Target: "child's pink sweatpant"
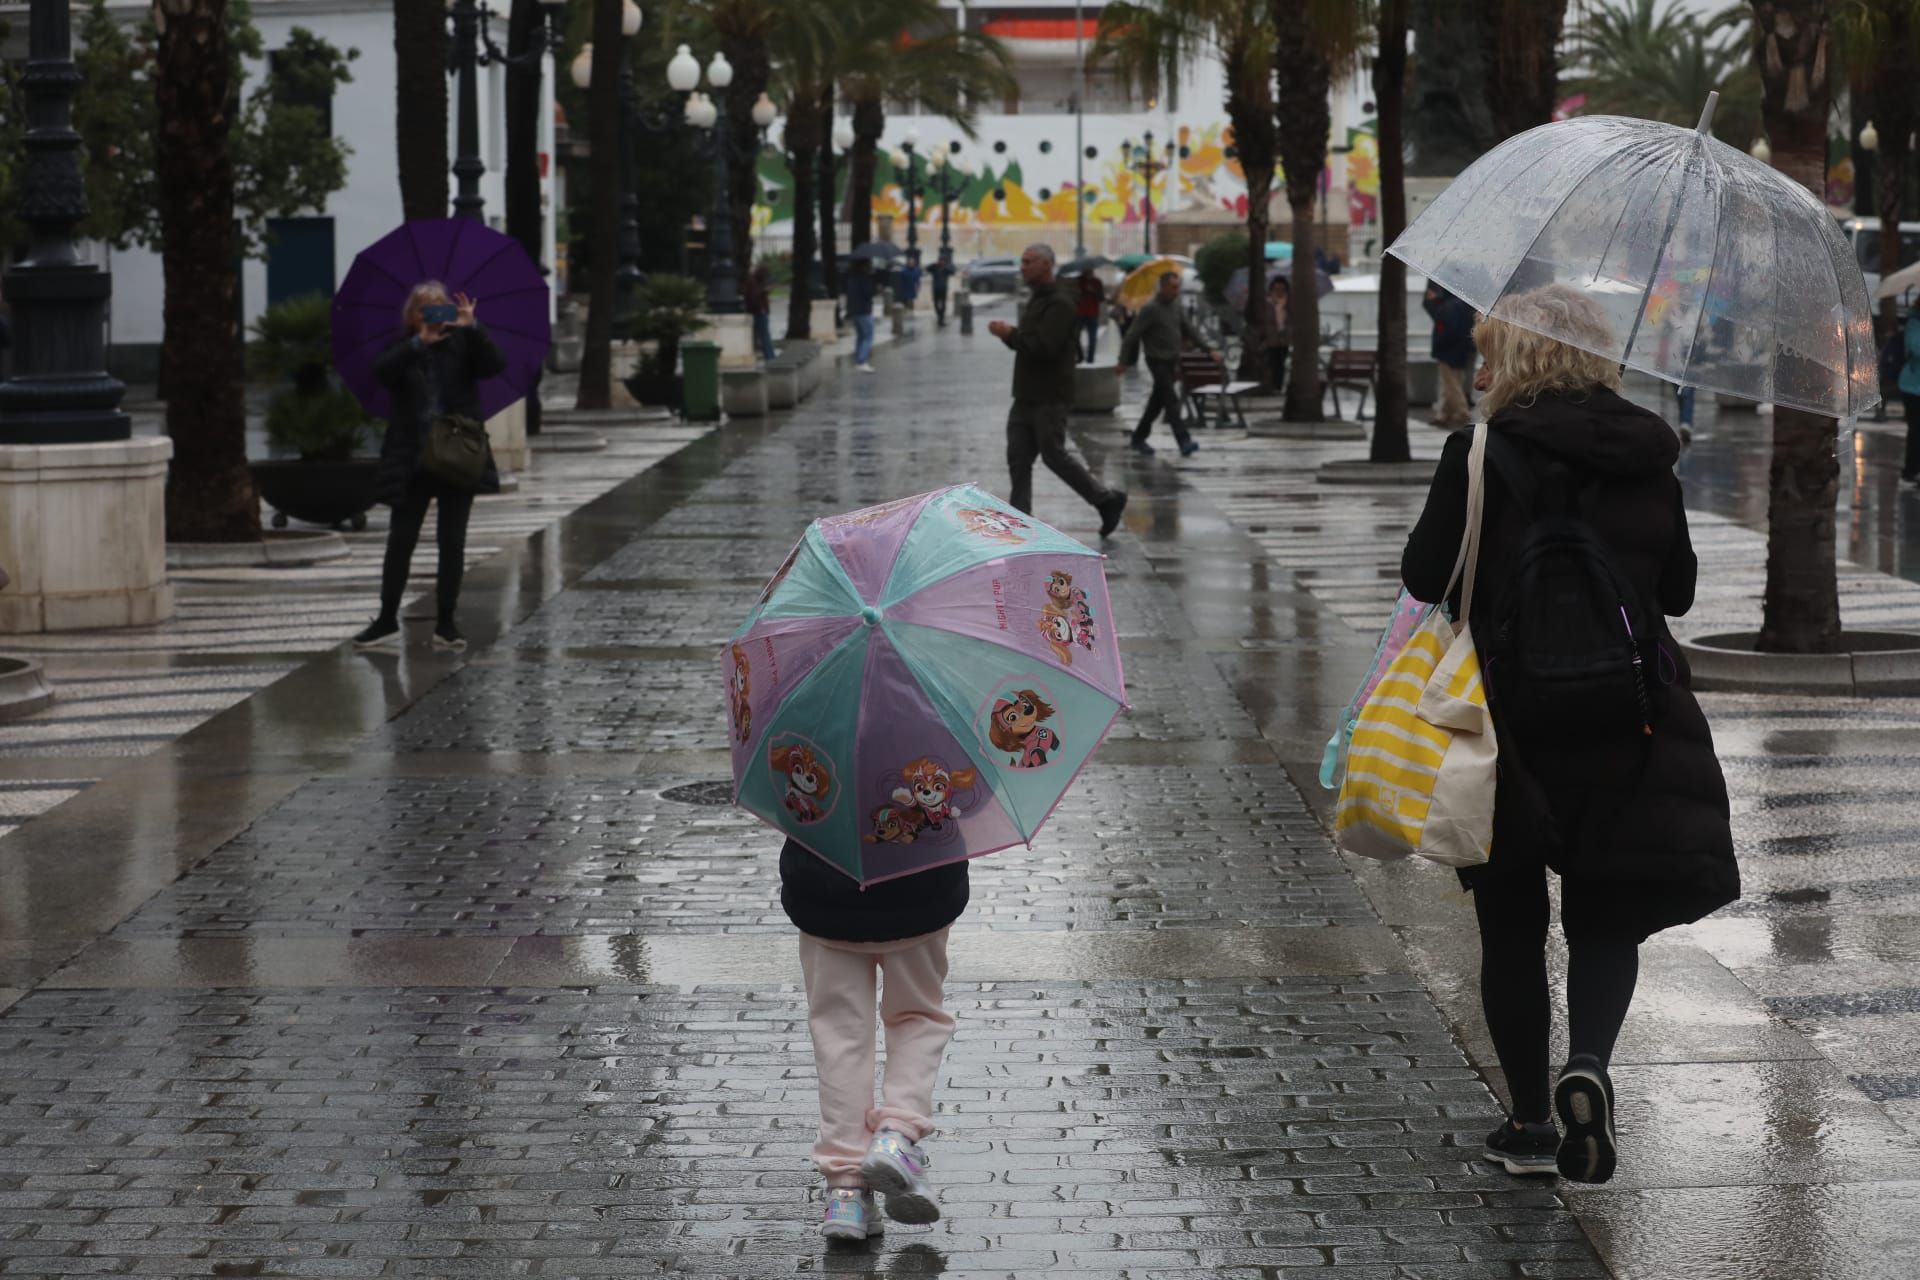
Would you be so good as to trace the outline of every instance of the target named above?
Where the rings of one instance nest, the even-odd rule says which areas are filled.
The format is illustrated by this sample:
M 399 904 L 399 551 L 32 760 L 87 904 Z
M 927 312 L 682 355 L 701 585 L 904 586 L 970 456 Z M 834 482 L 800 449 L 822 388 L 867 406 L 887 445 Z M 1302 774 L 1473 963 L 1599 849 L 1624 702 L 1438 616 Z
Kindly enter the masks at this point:
M 859 1169 L 876 1131 L 885 1125 L 918 1142 L 932 1131 L 933 1090 L 956 1019 L 943 1008 L 943 985 L 947 972 L 947 928 L 918 937 L 883 943 L 845 943 L 800 934 L 799 949 L 818 1076 L 821 1125 L 812 1156 L 830 1186 L 861 1186 Z M 880 1106 L 874 1107 L 876 973 L 885 975 L 878 1009 L 885 1028 L 886 1059 Z

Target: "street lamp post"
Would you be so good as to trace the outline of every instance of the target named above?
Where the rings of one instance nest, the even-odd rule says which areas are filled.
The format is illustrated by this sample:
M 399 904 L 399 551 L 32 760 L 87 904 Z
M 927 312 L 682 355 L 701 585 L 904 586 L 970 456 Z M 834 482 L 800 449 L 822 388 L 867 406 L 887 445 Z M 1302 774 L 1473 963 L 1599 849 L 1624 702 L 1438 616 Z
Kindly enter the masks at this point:
M 929 165 L 933 173 L 931 194 L 938 194 L 941 206 L 941 234 L 939 259 L 950 264 L 951 250 L 949 211 L 950 201 L 960 194 L 971 171 L 970 161 L 951 162 L 948 149 L 936 149 L 929 158 Z
M 484 200 L 478 188 L 486 167 L 479 154 L 479 140 L 477 68 L 497 63 L 515 71 L 536 70 L 546 50 L 537 41 L 519 54 L 509 56 L 491 37 L 492 0 L 448 0 L 453 39 L 449 47 L 449 73 L 456 77 L 458 86 L 456 156 L 451 168 L 458 185 L 452 202 L 453 216 L 483 219 Z M 560 20 L 567 0 L 540 0 L 549 28 L 549 47 L 556 51 L 561 48 Z M 633 26 L 637 30 L 639 10 L 632 0 L 626 0 Z
M 1122 148 L 1134 161 L 1129 168 L 1137 166 L 1142 176 L 1144 192 L 1143 252 L 1152 254 L 1153 186 L 1158 175 L 1170 167 L 1175 146 L 1170 142 L 1165 145 L 1166 160 L 1162 160 L 1154 154 L 1152 130 L 1143 133 L 1143 143 L 1137 147 L 1129 140 L 1123 140 Z
M 909 265 L 917 268 L 920 264 L 917 233 L 919 178 L 914 166 L 919 139 L 917 131 L 910 130 L 903 140 L 900 154 L 904 156 L 903 173 L 903 185 L 908 203 L 907 228 L 907 248 L 906 253 Z
M 733 69 L 722 51 L 715 53 L 706 70 L 707 82 L 718 92 L 717 98 L 701 94 L 689 100 L 687 120 L 709 131 L 713 157 L 713 190 L 708 232 L 708 311 L 715 314 L 733 314 L 743 310 L 732 246 L 732 208 L 730 186 L 731 157 L 727 131 L 725 91 L 733 79 Z
M 29 54 L 23 78 L 28 126 L 24 141 L 26 162 L 15 196 L 17 213 L 31 231 L 30 248 L 0 278 L 13 320 L 13 360 L 9 378 L 0 387 L 0 444 L 66 444 L 123 441 L 131 437 L 130 419 L 119 408 L 124 386 L 105 372 L 105 319 L 111 291 L 111 275 L 79 257 L 74 232 L 88 212 L 79 153 L 80 139 L 71 124 L 72 100 L 81 79 L 71 57 L 71 15 L 68 0 L 33 0 L 30 13 Z

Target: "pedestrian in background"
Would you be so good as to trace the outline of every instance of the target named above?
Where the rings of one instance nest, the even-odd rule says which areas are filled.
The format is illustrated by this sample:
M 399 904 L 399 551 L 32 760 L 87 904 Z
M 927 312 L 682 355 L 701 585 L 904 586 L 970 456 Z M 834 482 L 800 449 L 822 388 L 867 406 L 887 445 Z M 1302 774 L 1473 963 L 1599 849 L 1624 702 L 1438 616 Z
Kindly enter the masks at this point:
M 477 320 L 477 302 L 464 295 L 450 298 L 445 285 L 432 279 L 415 285 L 403 307 L 404 336 L 378 358 L 373 371 L 392 396 L 392 408 L 382 440 L 378 472 L 378 500 L 391 508 L 378 617 L 353 639 L 361 649 L 398 641 L 399 611 L 413 556 L 429 504 L 437 504 L 437 620 L 432 637 L 435 649 L 461 650 L 467 645 L 454 620 L 464 569 L 464 548 L 474 493 L 429 472 L 420 462 L 435 422 L 445 416 L 480 422 L 478 384 L 506 369 L 504 356 Z M 499 492 L 499 477 L 489 447 L 478 492 Z
M 1697 571 L 1675 468 L 1680 443 L 1665 421 L 1619 396 L 1619 366 L 1594 352 L 1616 348 L 1603 311 L 1571 286 L 1553 285 L 1513 298 L 1477 326 L 1490 434 L 1477 576 L 1482 583 L 1518 584 L 1524 560 L 1551 545 L 1528 539 L 1535 519 L 1575 517 L 1590 532 L 1613 581 L 1586 612 L 1570 589 L 1593 591 L 1595 577 L 1564 574 L 1555 582 L 1558 635 L 1597 617 L 1614 652 L 1619 648 L 1611 617 L 1628 618 L 1627 594 L 1650 632 L 1631 642 L 1644 657 L 1643 704 L 1629 722 L 1556 714 L 1522 684 L 1527 637 L 1543 633 L 1520 590 L 1476 592 L 1469 619 L 1487 674 L 1500 764 L 1490 860 L 1459 873 L 1473 897 L 1481 941 L 1480 986 L 1486 1021 L 1511 1096 L 1511 1116 L 1487 1138 L 1484 1156 L 1514 1173 L 1558 1173 L 1575 1181 L 1606 1182 L 1614 1171 L 1613 1087 L 1607 1068 L 1637 982 L 1639 944 L 1653 932 L 1699 919 L 1740 896 L 1725 784 L 1706 720 L 1689 687 L 1690 671 L 1663 618 L 1684 615 L 1693 604 Z M 1401 565 L 1406 590 L 1417 599 L 1438 604 L 1448 591 L 1468 516 L 1470 431 L 1449 438 Z M 1559 875 L 1562 928 L 1566 938 L 1570 1054 L 1557 1079 L 1549 1076 L 1551 1009 L 1548 986 L 1549 869 Z M 1585 351 L 1544 336 L 1548 331 L 1585 334 Z M 1551 1121 L 1556 1108 L 1567 1132 L 1562 1137 Z
M 932 301 L 936 316 L 936 327 L 945 326 L 950 281 L 955 271 L 950 248 L 941 248 L 936 261 L 928 271 Z
M 1905 452 L 1902 480 L 1920 483 L 1920 306 L 1909 311 L 1904 328 L 1905 357 L 1897 383 L 1901 396 L 1907 424 Z
M 817 1072 L 820 1124 L 812 1158 L 827 1187 L 820 1233 L 825 1239 L 863 1242 L 884 1230 L 872 1198 L 875 1190 L 885 1194 L 885 1215 L 903 1224 L 936 1222 L 941 1214 L 925 1176 L 929 1161 L 920 1146 L 933 1131 L 933 1092 L 956 1019 L 944 1007 L 948 930 L 968 904 L 970 888 L 966 859 L 865 886 L 790 838 L 780 853 L 781 906 L 800 933 L 799 951 Z M 876 976 L 884 978 L 877 1005 L 885 1030 L 885 1063 L 878 1107 L 874 1106 Z
M 1152 390 L 1129 444 L 1134 452 L 1150 457 L 1155 451 L 1148 441 L 1155 418 L 1164 412 L 1182 456 L 1190 456 L 1199 450 L 1182 416 L 1178 380 L 1180 358 L 1184 341 L 1204 349 L 1205 344 L 1180 307 L 1181 274 L 1170 270 L 1159 277 L 1154 298 L 1142 307 L 1126 334 L 1116 372 L 1123 372 L 1136 364 L 1143 348 L 1152 380 Z
M 871 261 L 867 259 L 857 259 L 852 262 L 845 283 L 845 310 L 855 329 L 854 363 L 859 371 L 870 374 L 875 372 L 870 360 L 874 338 L 874 303 L 876 288 Z
M 765 262 L 755 265 L 749 273 L 743 291 L 744 306 L 751 317 L 756 349 L 761 358 L 772 361 L 776 356 L 771 331 L 770 315 L 771 305 L 769 272 Z
M 1049 244 L 1035 244 L 1026 249 L 1020 260 L 1021 274 L 1031 293 L 1017 324 L 995 319 L 988 330 L 1015 353 L 1012 406 L 1007 419 L 1008 460 L 1011 482 L 1010 504 L 1025 514 L 1032 511 L 1032 468 L 1037 457 L 1101 514 L 1100 537 L 1108 537 L 1118 526 L 1128 495 L 1099 484 L 1068 449 L 1066 438 L 1067 421 L 1073 399 L 1077 365 L 1076 308 L 1055 282 L 1055 253 Z
M 1090 364 L 1096 362 L 1098 340 L 1105 310 L 1105 287 L 1093 270 L 1086 270 L 1078 278 L 1076 298 L 1077 315 L 1084 344 L 1083 362 Z
M 1467 425 L 1470 419 L 1466 388 L 1476 356 L 1473 334 L 1475 314 L 1471 306 L 1438 284 L 1430 283 L 1423 298 L 1423 308 L 1432 319 L 1431 355 L 1438 365 L 1440 400 L 1432 425 L 1452 428 Z
M 1275 276 L 1269 283 L 1267 301 L 1268 310 L 1267 325 L 1263 340 L 1270 380 L 1275 394 L 1281 394 L 1284 390 L 1290 352 L 1290 282 L 1283 276 Z

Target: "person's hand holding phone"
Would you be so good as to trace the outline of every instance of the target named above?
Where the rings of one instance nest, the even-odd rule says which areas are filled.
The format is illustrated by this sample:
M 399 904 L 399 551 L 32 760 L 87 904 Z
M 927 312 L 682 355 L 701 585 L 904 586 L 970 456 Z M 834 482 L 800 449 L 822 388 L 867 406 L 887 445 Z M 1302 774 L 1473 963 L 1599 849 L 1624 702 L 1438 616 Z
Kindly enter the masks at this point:
M 455 295 L 456 310 L 457 314 L 452 323 L 459 327 L 472 327 L 477 321 L 477 301 L 461 292 Z
M 431 345 L 445 339 L 447 328 L 459 319 L 459 309 L 450 303 L 438 303 L 422 306 L 420 313 L 421 327 L 420 338 Z

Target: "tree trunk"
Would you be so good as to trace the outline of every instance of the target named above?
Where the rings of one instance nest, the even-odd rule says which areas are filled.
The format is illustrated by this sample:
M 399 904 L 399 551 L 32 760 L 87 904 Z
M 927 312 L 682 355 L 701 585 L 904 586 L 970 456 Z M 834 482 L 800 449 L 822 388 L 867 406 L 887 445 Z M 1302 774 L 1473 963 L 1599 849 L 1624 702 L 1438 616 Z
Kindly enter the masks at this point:
M 764 30 L 722 39 L 722 48 L 736 72 L 728 88 L 728 126 L 732 148 L 729 173 L 734 260 L 742 280 L 753 266 L 753 210 L 760 193 L 759 160 L 762 141 L 761 130 L 751 119 L 752 106 L 771 82 L 771 64 Z
M 1839 651 L 1840 633 L 1836 561 L 1835 506 L 1838 492 L 1837 419 L 1775 407 L 1770 483 L 1767 572 L 1759 650 L 1780 653 L 1823 653 Z M 1826 0 L 1753 0 L 1766 127 L 1775 167 L 1823 198 L 1826 172 L 1826 125 L 1829 101 L 1827 68 L 1829 11 Z
M 1291 346 L 1285 416 L 1290 421 L 1311 421 L 1320 417 L 1321 383 L 1318 365 L 1319 322 L 1314 253 L 1318 235 L 1313 213 L 1319 178 L 1325 167 L 1331 119 L 1329 101 L 1331 66 L 1317 45 L 1303 0 L 1273 0 L 1271 8 L 1275 42 L 1277 141 L 1293 223 L 1291 235 L 1293 246 L 1290 310 Z
M 1245 322 L 1241 360 L 1237 376 L 1266 388 L 1271 384 L 1267 347 L 1269 332 L 1269 314 L 1265 250 L 1270 230 L 1270 199 L 1275 169 L 1275 126 L 1268 60 L 1258 59 L 1249 67 L 1250 50 L 1243 46 L 1225 49 L 1222 60 L 1228 91 L 1226 109 L 1234 131 L 1234 147 L 1242 166 L 1247 192 L 1246 232 L 1248 240 L 1246 262 L 1248 286 L 1243 318 Z
M 591 242 L 594 267 L 590 274 L 589 306 L 575 407 L 586 410 L 611 407 L 611 352 L 623 174 L 621 160 L 623 139 L 619 87 L 620 67 L 626 44 L 621 34 L 622 0 L 594 0 L 591 76 L 588 94 L 591 176 Z
M 1289 421 L 1314 421 L 1320 419 L 1322 395 L 1318 356 L 1319 334 L 1319 309 L 1314 261 L 1318 230 L 1315 220 L 1315 199 L 1311 193 L 1304 199 L 1293 199 L 1292 182 L 1288 183 L 1292 224 L 1291 237 L 1293 249 L 1289 303 L 1289 326 L 1290 346 L 1288 386 L 1283 417 Z
M 1920 34 L 1911 27 L 1912 14 L 1906 4 L 1893 4 L 1885 15 L 1888 26 L 1880 62 L 1871 84 L 1871 101 L 1881 145 L 1875 158 L 1874 207 L 1880 218 L 1880 273 L 1883 279 L 1902 266 L 1900 223 L 1911 156 L 1908 140 L 1916 126 L 1915 91 L 1915 43 Z M 1898 298 L 1886 298 L 1879 303 L 1882 339 L 1896 331 L 1898 324 Z
M 168 538 L 178 541 L 254 542 L 260 539 L 259 506 L 246 460 L 242 349 L 238 325 L 234 170 L 228 144 L 236 99 L 226 0 L 161 0 L 154 82 L 159 133 L 156 151 L 164 276 L 163 361 L 170 371 L 165 425 L 175 447 L 165 491 Z
M 872 191 L 875 174 L 878 142 L 884 131 L 885 117 L 883 103 L 877 98 L 856 100 L 853 107 L 852 122 L 855 134 L 849 170 L 850 248 L 856 249 L 872 240 Z
M 1373 88 L 1377 107 L 1382 245 L 1390 245 L 1405 229 L 1404 82 L 1407 57 L 1407 0 L 1380 0 L 1378 49 L 1373 71 Z M 1383 254 L 1380 273 L 1376 408 L 1369 458 L 1372 462 L 1409 462 L 1407 382 L 1407 296 L 1405 263 L 1389 254 Z
M 1475 7 L 1480 17 L 1485 99 L 1492 117 L 1496 142 L 1551 121 L 1558 91 L 1558 53 L 1568 0 L 1484 0 Z
M 821 176 L 818 193 L 818 239 L 822 280 L 827 296 L 838 297 L 840 290 L 837 259 L 836 215 L 838 207 L 838 184 L 832 137 L 835 125 L 833 89 L 829 86 L 823 90 L 818 107 L 819 149 Z
M 396 65 L 396 119 L 398 174 L 405 220 L 446 218 L 450 210 L 447 19 L 444 6 L 413 0 L 393 0 Z
M 816 263 L 815 222 L 814 212 L 817 204 L 815 189 L 818 143 L 816 136 L 817 115 L 809 110 L 790 111 L 785 138 L 793 187 L 792 278 L 786 334 L 787 339 L 809 339 L 812 308 L 811 277 Z
M 507 71 L 505 93 L 506 143 L 505 194 L 507 234 L 517 241 L 552 284 L 553 278 L 542 258 L 544 244 L 538 149 L 541 85 L 540 66 L 537 58 L 531 68 Z M 545 25 L 539 0 L 513 0 L 509 19 L 508 48 L 510 56 L 535 50 L 543 37 Z M 541 423 L 538 373 L 526 397 L 526 428 L 529 434 L 539 434 Z

